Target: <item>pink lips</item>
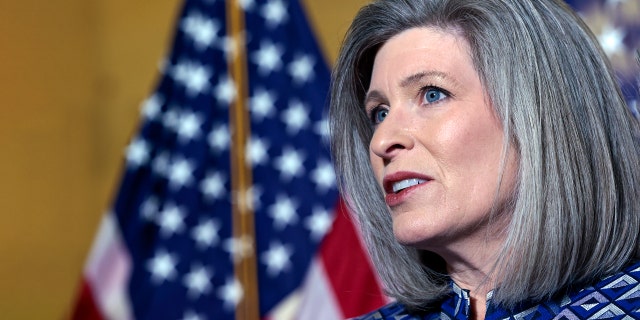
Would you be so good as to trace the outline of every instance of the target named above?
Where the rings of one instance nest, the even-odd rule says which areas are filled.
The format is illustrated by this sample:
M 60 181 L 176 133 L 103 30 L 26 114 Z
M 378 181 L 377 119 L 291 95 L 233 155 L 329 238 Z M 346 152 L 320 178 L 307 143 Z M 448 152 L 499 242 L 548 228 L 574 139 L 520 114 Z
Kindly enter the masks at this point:
M 424 180 L 428 182 L 434 179 L 431 177 L 413 172 L 401 171 L 386 175 L 383 180 L 383 186 L 385 193 L 385 200 L 388 206 L 392 207 L 398 205 L 404 201 L 415 189 L 425 185 L 426 183 L 415 185 L 404 189 L 396 193 L 393 190 L 393 185 L 398 182 L 403 180 L 412 179 L 419 179 Z

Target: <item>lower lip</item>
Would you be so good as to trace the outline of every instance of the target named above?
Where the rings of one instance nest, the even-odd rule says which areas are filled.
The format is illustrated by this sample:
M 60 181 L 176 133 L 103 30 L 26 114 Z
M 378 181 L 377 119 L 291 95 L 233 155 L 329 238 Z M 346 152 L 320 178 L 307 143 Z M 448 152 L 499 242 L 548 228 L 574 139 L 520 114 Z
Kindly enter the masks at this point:
M 389 207 L 393 207 L 398 205 L 404 202 L 408 196 L 409 197 L 416 189 L 426 186 L 430 181 L 428 181 L 423 183 L 409 187 L 404 189 L 398 193 L 387 194 L 385 197 L 385 201 Z

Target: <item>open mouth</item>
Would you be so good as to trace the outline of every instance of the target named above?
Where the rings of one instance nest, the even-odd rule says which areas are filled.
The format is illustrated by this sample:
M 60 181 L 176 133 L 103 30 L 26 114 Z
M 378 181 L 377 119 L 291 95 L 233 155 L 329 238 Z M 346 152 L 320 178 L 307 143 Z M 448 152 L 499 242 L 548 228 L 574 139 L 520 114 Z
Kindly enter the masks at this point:
M 403 180 L 393 183 L 392 188 L 393 193 L 398 194 L 396 193 L 402 192 L 401 191 L 414 186 L 427 182 L 427 180 L 414 178 L 412 179 L 407 179 Z

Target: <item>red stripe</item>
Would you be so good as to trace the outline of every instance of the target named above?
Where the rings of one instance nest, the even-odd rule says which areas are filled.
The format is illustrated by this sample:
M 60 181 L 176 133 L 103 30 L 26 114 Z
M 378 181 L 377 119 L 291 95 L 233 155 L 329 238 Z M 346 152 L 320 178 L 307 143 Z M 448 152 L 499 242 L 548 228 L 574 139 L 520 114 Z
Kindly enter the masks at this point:
M 72 320 L 104 320 L 95 302 L 91 289 L 86 281 L 83 279 L 81 286 L 79 295 L 77 300 L 72 314 L 70 318 Z
M 386 303 L 386 299 L 383 294 L 368 257 L 357 234 L 346 207 L 341 200 L 336 209 L 336 217 L 332 229 L 326 237 L 320 249 L 320 254 L 330 282 L 344 316 L 346 318 L 358 316 L 380 307 Z

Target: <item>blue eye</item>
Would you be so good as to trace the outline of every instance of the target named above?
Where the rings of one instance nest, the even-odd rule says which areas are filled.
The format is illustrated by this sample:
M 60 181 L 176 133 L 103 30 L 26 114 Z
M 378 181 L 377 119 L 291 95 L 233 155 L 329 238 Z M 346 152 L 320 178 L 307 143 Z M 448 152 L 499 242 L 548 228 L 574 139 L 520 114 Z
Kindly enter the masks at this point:
M 382 122 L 387 116 L 389 111 L 385 108 L 379 107 L 375 107 L 371 112 L 370 116 L 373 123 L 374 124 L 378 124 Z
M 424 92 L 424 96 L 423 96 L 425 103 L 433 103 L 443 99 L 447 97 L 447 94 L 442 91 L 442 90 L 435 88 L 429 88 Z

